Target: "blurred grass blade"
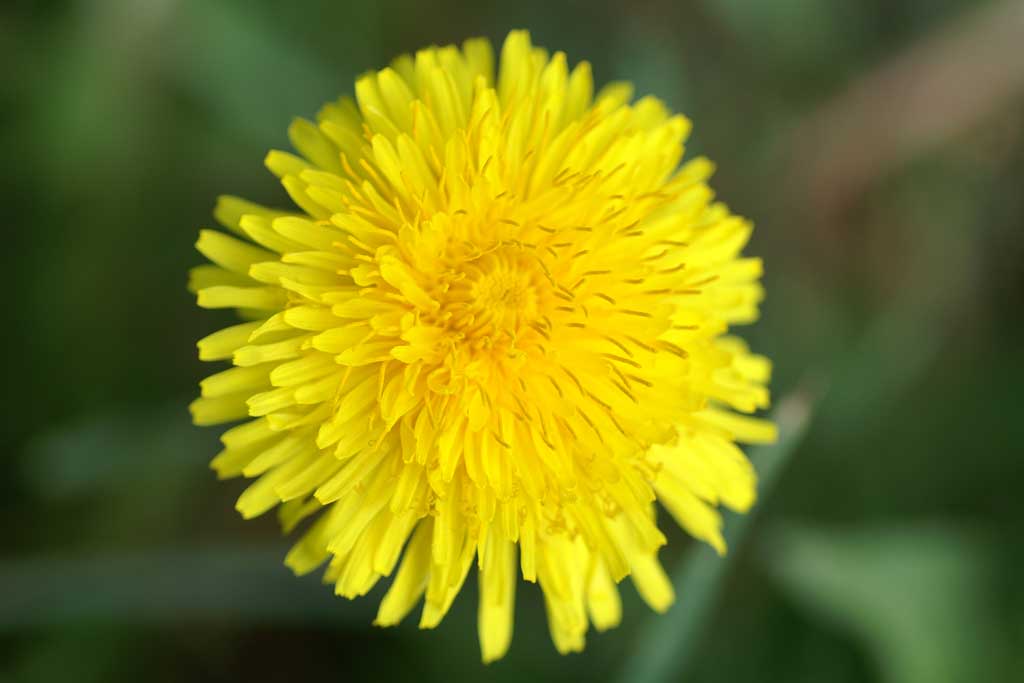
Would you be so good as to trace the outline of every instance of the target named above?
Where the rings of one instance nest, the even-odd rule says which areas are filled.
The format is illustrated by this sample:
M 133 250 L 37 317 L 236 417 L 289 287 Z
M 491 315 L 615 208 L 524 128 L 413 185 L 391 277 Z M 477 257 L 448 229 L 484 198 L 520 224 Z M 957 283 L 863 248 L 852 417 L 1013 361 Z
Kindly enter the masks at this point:
M 754 513 L 743 515 L 727 515 L 724 524 L 724 535 L 731 552 L 723 559 L 709 547 L 701 545 L 685 558 L 672 577 L 678 602 L 666 615 L 652 615 L 639 631 L 634 649 L 617 679 L 623 683 L 652 683 L 678 680 L 688 665 L 718 594 L 720 585 L 746 535 Z M 776 444 L 751 450 L 750 457 L 759 474 L 759 500 L 766 500 L 779 475 L 806 432 L 812 407 L 807 394 L 797 393 L 783 399 L 774 415 L 780 430 L 780 438 Z
M 146 552 L 98 554 L 87 558 L 48 557 L 0 562 L 0 632 L 43 626 L 81 622 L 107 622 L 172 624 L 185 620 L 302 621 L 323 620 L 351 622 L 363 626 L 370 624 L 373 612 L 372 600 L 350 602 L 332 598 L 314 577 L 298 581 L 281 561 L 286 549 L 284 545 L 247 548 L 200 548 Z

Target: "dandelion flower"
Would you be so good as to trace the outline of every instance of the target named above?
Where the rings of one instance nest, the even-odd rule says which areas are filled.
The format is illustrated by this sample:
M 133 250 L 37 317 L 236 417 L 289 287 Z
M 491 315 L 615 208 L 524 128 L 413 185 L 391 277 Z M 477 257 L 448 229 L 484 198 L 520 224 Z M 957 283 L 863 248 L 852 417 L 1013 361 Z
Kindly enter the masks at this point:
M 512 32 L 502 46 L 496 70 L 489 42 L 426 49 L 356 81 L 355 94 L 324 106 L 314 122 L 298 119 L 288 131 L 298 155 L 272 150 L 265 160 L 298 208 L 276 211 L 233 197 L 221 197 L 214 216 L 229 232 L 201 230 L 197 249 L 213 263 L 195 268 L 190 283 L 201 307 L 237 309 L 243 320 L 198 342 L 201 360 L 231 360 L 232 367 L 205 379 L 191 410 L 197 425 L 242 421 L 222 434 L 223 450 L 211 463 L 220 477 L 253 477 L 236 506 L 247 519 L 275 509 L 286 532 L 311 519 L 284 562 L 300 575 L 322 566 L 337 594 L 354 599 L 390 576 L 375 624 L 396 625 L 423 599 L 419 626 L 431 629 L 442 620 L 475 564 L 479 585 L 478 632 L 484 662 L 502 657 L 510 646 L 517 578 L 540 585 L 553 641 L 559 652 L 580 651 L 590 623 L 599 631 L 617 625 L 622 611 L 617 584 L 627 576 L 650 607 L 663 612 L 675 599 L 656 554 L 666 540 L 656 522 L 656 500 L 690 534 L 724 553 L 718 505 L 744 511 L 754 502 L 755 472 L 735 443 L 773 440 L 773 426 L 748 414 L 768 405 L 769 362 L 726 333 L 731 324 L 754 321 L 761 296 L 761 260 L 741 257 L 752 225 L 713 200 L 706 158 L 680 164 L 690 123 L 652 96 L 633 101 L 629 84 L 613 83 L 594 94 L 590 66 L 532 46 L 527 32 Z

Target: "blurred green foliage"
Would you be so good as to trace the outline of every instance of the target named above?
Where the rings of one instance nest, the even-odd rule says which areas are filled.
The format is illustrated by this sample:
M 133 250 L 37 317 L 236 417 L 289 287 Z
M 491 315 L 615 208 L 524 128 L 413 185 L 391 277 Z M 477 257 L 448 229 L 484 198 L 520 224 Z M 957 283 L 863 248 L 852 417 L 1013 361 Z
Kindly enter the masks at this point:
M 182 0 L 10 1 L 0 9 L 0 148 L 5 247 L 0 253 L 8 284 L 4 433 L 8 469 L 0 484 L 5 551 L 0 555 L 0 680 L 266 680 L 274 678 L 600 680 L 623 671 L 647 671 L 651 680 L 930 683 L 1016 680 L 1024 660 L 1024 591 L 1020 584 L 1024 423 L 1019 419 L 1024 288 L 1024 91 L 1018 51 L 997 52 L 1024 39 L 1020 0 L 868 0 L 864 2 L 723 0 L 611 2 L 256 2 Z M 260 164 L 266 149 L 285 146 L 288 121 L 351 89 L 354 76 L 422 45 L 484 35 L 496 40 L 515 27 L 530 28 L 537 43 L 592 62 L 597 80 L 629 79 L 695 120 L 691 150 L 717 162 L 716 188 L 723 200 L 758 224 L 751 250 L 767 263 L 765 318 L 742 334 L 776 362 L 775 396 L 803 387 L 819 400 L 807 433 L 726 562 L 714 560 L 675 531 L 661 556 L 679 578 L 680 602 L 659 622 L 626 587 L 623 626 L 591 637 L 584 655 L 560 658 L 548 641 L 539 591 L 529 585 L 519 592 L 516 634 L 508 659 L 484 669 L 478 662 L 474 589 L 466 590 L 438 631 L 419 633 L 411 623 L 387 632 L 368 626 L 381 591 L 353 604 L 336 598 L 313 577 L 295 580 L 279 562 L 287 545 L 270 517 L 244 525 L 232 508 L 242 483 L 218 484 L 204 463 L 216 450 L 215 434 L 190 427 L 185 407 L 202 374 L 192 343 L 229 319 L 197 310 L 184 288 L 186 269 L 200 260 L 191 245 L 220 192 L 283 205 L 287 197 Z M 671 655 L 666 669 L 642 660 L 654 633 Z M 921 130 L 938 130 L 927 145 L 903 144 Z

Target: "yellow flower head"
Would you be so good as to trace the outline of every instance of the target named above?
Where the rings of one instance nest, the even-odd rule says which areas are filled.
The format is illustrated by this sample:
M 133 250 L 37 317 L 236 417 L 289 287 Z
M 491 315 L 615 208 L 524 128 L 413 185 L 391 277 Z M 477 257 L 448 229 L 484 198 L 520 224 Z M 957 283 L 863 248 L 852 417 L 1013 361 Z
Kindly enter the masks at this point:
M 276 507 L 286 531 L 316 516 L 285 561 L 299 575 L 327 563 L 325 578 L 349 599 L 365 594 L 383 577 L 393 576 L 375 623 L 395 625 L 424 597 L 420 627 L 439 624 L 476 561 L 480 587 L 479 635 L 484 661 L 500 658 L 510 645 L 517 574 L 541 585 L 554 644 L 560 652 L 581 650 L 589 623 L 606 630 L 621 620 L 617 583 L 628 575 L 651 608 L 667 610 L 674 592 L 655 555 L 665 540 L 655 521 L 656 499 L 691 534 L 724 552 L 717 504 L 744 511 L 754 502 L 755 473 L 734 442 L 772 440 L 773 426 L 742 414 L 767 406 L 769 363 L 726 334 L 729 324 L 753 321 L 760 298 L 760 260 L 739 257 L 752 226 L 716 202 L 706 182 L 713 166 L 703 158 L 679 165 L 690 123 L 650 96 L 632 102 L 628 84 L 612 84 L 594 95 L 590 66 L 532 46 L 527 32 L 512 32 L 504 42 L 497 71 L 488 41 L 423 50 L 357 80 L 354 96 L 324 106 L 315 123 L 297 119 L 288 131 L 300 156 L 274 151 L 265 160 L 299 208 L 281 212 L 229 197 L 221 198 L 214 215 L 234 235 L 203 230 L 196 247 L 214 263 L 194 269 L 191 284 L 203 308 L 237 308 L 246 321 L 199 341 L 201 360 L 231 360 L 233 367 L 205 379 L 191 409 L 197 425 L 247 420 L 223 433 L 224 450 L 211 463 L 221 477 L 256 477 L 236 505 L 247 519 Z

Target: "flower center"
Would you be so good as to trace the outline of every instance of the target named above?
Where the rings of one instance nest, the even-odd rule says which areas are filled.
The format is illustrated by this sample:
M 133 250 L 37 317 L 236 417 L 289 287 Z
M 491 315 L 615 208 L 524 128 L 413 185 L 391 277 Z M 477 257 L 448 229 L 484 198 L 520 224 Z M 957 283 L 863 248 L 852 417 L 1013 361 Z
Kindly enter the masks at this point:
M 465 339 L 480 342 L 488 346 L 504 340 L 518 340 L 526 328 L 535 326 L 548 307 L 550 285 L 534 256 L 521 248 L 509 246 L 498 248 L 459 265 L 459 277 L 449 292 L 448 300 L 451 312 L 450 327 L 462 334 Z
M 482 273 L 471 287 L 473 306 L 481 320 L 489 318 L 496 327 L 506 329 L 518 329 L 521 320 L 532 320 L 537 314 L 537 295 L 530 273 L 518 270 L 515 265 L 501 259 L 490 272 Z

